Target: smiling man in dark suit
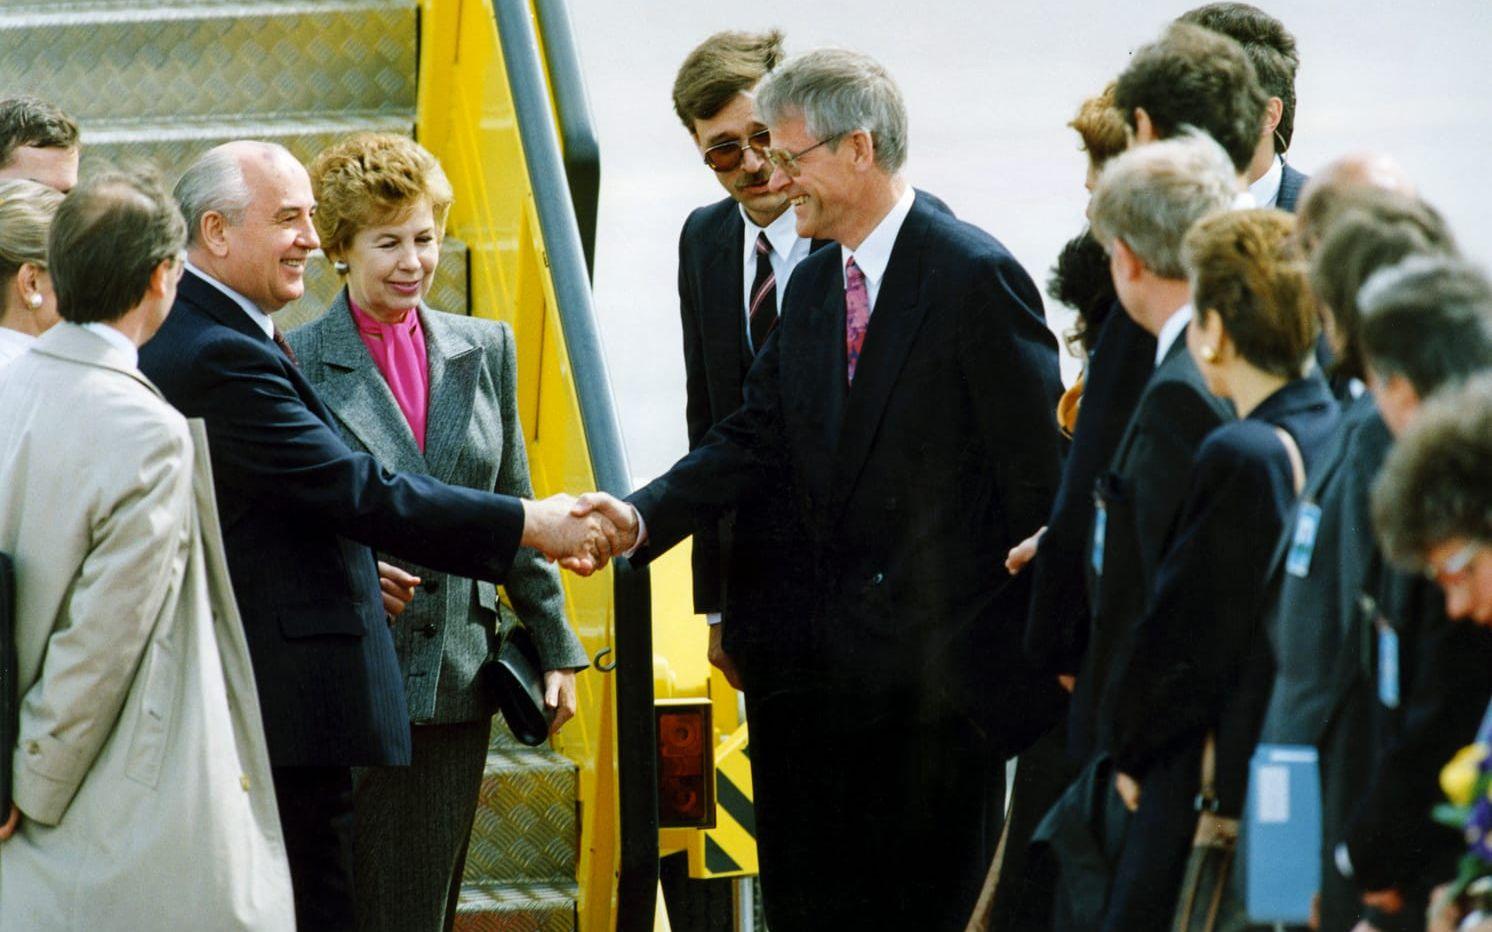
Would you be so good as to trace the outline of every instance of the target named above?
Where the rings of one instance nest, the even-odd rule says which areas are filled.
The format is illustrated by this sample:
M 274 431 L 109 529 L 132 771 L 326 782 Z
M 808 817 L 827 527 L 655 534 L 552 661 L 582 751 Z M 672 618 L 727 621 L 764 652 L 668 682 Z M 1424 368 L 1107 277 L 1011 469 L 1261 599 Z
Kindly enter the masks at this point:
M 857 52 L 821 49 L 781 66 L 758 88 L 756 108 L 773 135 L 771 188 L 795 204 L 798 234 L 839 242 L 804 259 L 787 290 L 781 320 L 747 377 L 743 409 L 714 427 L 704 444 L 630 499 L 642 521 L 639 560 L 656 556 L 691 532 L 696 514 L 736 507 L 757 487 L 771 486 L 787 501 L 804 534 L 776 559 L 790 572 L 784 583 L 809 610 L 787 636 L 799 644 L 797 729 L 814 737 L 816 752 L 797 760 L 798 791 L 818 804 L 796 833 L 816 870 L 793 879 L 812 911 L 768 915 L 773 929 L 962 928 L 978 894 L 1000 819 L 1004 761 L 1049 726 L 1060 702 L 1055 682 L 1032 677 L 1019 650 L 1026 591 L 1001 568 L 1005 550 L 1039 526 L 1048 508 L 1060 464 L 1054 405 L 1060 393 L 1055 340 L 1044 323 L 1039 292 L 1008 250 L 984 232 L 954 218 L 903 180 L 907 119 L 900 92 L 882 67 Z M 625 523 L 633 514 L 601 495 L 584 500 Z
M 426 476 L 387 472 L 370 455 L 349 449 L 269 316 L 302 294 L 304 260 L 320 244 L 310 219 L 315 206 L 307 173 L 288 151 L 276 145 L 244 141 L 220 145 L 193 164 L 177 184 L 176 197 L 188 222 L 188 262 L 168 323 L 141 349 L 140 368 L 183 415 L 205 419 L 229 570 L 251 653 L 296 899 L 297 924 L 310 930 L 351 928 L 351 765 L 407 765 L 411 752 L 404 688 L 384 610 L 372 547 L 441 571 L 492 582 L 502 582 L 519 546 L 530 546 L 585 572 L 611 552 L 601 527 L 576 527 L 564 498 L 536 502 L 448 485 Z

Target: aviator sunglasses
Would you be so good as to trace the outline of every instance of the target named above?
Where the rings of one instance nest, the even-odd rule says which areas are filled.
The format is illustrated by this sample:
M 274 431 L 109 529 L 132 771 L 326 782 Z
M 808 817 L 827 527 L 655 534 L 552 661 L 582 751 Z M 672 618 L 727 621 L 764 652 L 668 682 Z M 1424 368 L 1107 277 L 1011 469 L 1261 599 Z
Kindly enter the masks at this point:
M 745 151 L 748 147 L 756 152 L 758 156 L 765 160 L 771 139 L 769 131 L 763 130 L 749 136 L 743 144 L 739 139 L 718 144 L 705 149 L 703 155 L 705 164 L 718 173 L 733 171 L 741 165 Z

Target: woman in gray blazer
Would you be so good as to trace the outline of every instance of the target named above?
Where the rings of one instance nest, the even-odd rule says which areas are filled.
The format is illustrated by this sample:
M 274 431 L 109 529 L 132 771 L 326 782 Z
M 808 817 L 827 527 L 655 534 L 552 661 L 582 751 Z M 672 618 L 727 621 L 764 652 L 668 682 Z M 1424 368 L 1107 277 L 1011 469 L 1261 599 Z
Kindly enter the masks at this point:
M 508 324 L 442 313 L 422 303 L 434 276 L 452 191 L 435 157 L 407 137 L 361 133 L 320 153 L 310 168 L 322 247 L 347 284 L 322 317 L 288 336 L 301 368 L 336 417 L 347 443 L 371 454 L 391 470 L 426 473 L 450 483 L 526 497 L 533 497 L 522 430 L 517 417 L 515 343 Z M 354 773 L 355 875 L 359 929 L 437 930 L 450 925 L 481 781 L 494 702 L 479 674 L 498 625 L 498 597 L 493 585 L 401 564 L 421 582 L 407 609 L 392 622 L 412 726 L 413 758 L 409 768 L 359 768 Z M 575 673 L 587 665 L 585 652 L 566 621 L 558 573 L 537 551 L 520 551 L 504 590 L 538 646 L 556 730 L 575 713 Z

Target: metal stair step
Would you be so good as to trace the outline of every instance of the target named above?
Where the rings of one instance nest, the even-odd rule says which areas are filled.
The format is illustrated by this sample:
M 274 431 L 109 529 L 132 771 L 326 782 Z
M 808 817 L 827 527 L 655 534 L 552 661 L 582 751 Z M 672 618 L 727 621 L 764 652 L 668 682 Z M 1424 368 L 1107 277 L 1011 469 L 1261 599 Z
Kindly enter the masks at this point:
M 275 314 L 276 324 L 285 332 L 315 320 L 325 311 L 342 287 L 343 281 L 320 251 L 308 259 L 305 270 L 305 295 Z M 438 310 L 460 315 L 469 315 L 468 252 L 466 244 L 449 236 L 443 243 L 434 281 L 425 301 L 428 305 Z
M 100 121 L 82 124 L 84 172 L 99 162 L 126 164 L 142 160 L 154 163 L 171 184 L 198 155 L 221 143 L 238 139 L 257 139 L 281 143 L 305 164 L 324 148 L 354 132 L 371 131 L 413 134 L 414 113 L 400 114 L 366 113 L 331 115 L 317 113 L 273 121 L 229 118 L 219 119 L 174 120 L 167 124 L 131 121 Z
M 576 803 L 578 776 L 574 763 L 549 749 L 493 749 L 488 754 L 465 871 L 467 883 L 569 883 L 575 879 L 578 861 L 579 825 Z
M 557 884 L 488 884 L 464 883 L 459 897 L 454 927 L 457 932 L 573 932 L 577 926 L 576 907 L 578 887 L 575 883 Z
M 417 56 L 417 0 L 351 0 L 182 3 L 94 2 L 5 4 L 0 10 L 0 85 L 8 94 L 31 93 L 56 103 L 84 125 L 105 118 L 155 120 L 167 129 L 181 119 L 227 113 L 259 116 L 263 122 L 310 111 L 333 114 L 371 109 L 390 114 L 412 113 L 416 102 Z

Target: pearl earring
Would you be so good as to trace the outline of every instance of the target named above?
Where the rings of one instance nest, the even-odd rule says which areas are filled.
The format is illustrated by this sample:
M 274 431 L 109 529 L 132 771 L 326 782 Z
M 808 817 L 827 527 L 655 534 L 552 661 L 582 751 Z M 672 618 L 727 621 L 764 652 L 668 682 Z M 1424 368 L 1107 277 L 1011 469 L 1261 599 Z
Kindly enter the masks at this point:
M 346 262 L 338 260 L 333 263 L 333 267 L 336 272 L 340 274 L 346 274 L 349 268 Z
M 44 300 L 42 295 L 38 293 L 32 293 L 28 299 L 28 304 L 34 309 L 39 309 L 42 305 Z
M 1218 357 L 1218 350 L 1211 346 L 1203 346 L 1200 351 L 1203 360 L 1209 363 L 1215 362 Z

